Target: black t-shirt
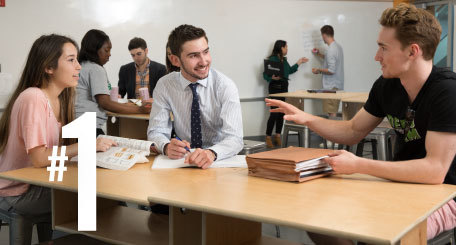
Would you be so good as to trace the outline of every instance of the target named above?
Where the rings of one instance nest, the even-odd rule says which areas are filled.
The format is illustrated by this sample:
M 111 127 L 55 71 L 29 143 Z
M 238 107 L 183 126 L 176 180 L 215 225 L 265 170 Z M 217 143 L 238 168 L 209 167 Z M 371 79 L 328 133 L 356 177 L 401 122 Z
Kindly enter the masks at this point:
M 386 79 L 381 76 L 374 84 L 370 92 L 369 97 L 364 107 L 367 112 L 379 118 L 387 117 L 391 125 L 395 130 L 397 136 L 396 153 L 394 157 L 394 161 L 417 159 L 426 157 L 425 141 L 427 131 L 448 132 L 452 132 L 456 133 L 456 74 L 446 69 L 433 67 L 431 74 L 419 92 L 412 104 L 409 103 L 408 94 L 399 79 Z M 456 157 L 452 163 L 448 172 L 443 183 L 452 184 L 456 184 Z

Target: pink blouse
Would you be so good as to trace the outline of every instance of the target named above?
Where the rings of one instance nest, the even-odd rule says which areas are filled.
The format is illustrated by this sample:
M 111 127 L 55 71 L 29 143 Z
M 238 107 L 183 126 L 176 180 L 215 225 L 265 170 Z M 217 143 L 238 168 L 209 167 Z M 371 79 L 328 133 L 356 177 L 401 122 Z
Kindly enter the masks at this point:
M 59 137 L 61 125 L 56 118 L 49 103 L 47 98 L 41 89 L 33 87 L 25 90 L 19 95 L 13 106 L 10 118 L 10 124 L 8 141 L 5 150 L 0 156 L 0 172 L 29 167 L 33 166 L 30 156 L 28 154 L 29 150 L 44 145 L 47 149 L 59 144 Z M 0 179 L 0 196 L 16 196 L 25 193 L 28 189 L 29 185 L 20 182 Z

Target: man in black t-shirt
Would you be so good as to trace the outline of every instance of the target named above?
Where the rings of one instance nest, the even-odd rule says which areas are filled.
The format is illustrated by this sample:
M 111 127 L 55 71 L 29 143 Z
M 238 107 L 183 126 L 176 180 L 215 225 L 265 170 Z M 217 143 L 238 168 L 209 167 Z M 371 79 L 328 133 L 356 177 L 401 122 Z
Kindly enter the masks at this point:
M 431 184 L 456 184 L 455 156 L 456 152 L 456 74 L 445 69 L 435 67 L 432 60 L 441 36 L 441 28 L 437 20 L 427 11 L 405 4 L 401 4 L 396 7 L 385 10 L 380 20 L 382 26 L 378 38 L 378 50 L 375 57 L 382 67 L 382 76 L 374 83 L 365 106 L 349 121 L 339 121 L 329 120 L 308 114 L 282 101 L 265 99 L 268 106 L 278 106 L 271 112 L 281 112 L 286 114 L 284 118 L 307 126 L 313 131 L 327 139 L 341 144 L 352 145 L 358 143 L 386 117 L 398 136 L 398 151 L 392 162 L 381 161 L 362 158 L 346 151 L 337 151 L 324 161 L 330 164 L 336 173 L 342 174 L 363 173 L 396 181 Z M 456 203 L 452 200 L 427 218 L 427 234 L 429 239 L 446 230 L 456 227 Z M 322 235 L 310 234 L 312 239 L 317 243 L 336 244 L 331 238 Z M 340 239 L 336 242 L 348 244 L 350 241 Z

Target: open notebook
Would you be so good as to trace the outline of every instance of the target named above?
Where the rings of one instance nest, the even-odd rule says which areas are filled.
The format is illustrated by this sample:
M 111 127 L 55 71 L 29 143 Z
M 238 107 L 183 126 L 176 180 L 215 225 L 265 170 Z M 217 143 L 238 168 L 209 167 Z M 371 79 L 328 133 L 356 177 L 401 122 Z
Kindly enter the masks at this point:
M 176 160 L 170 159 L 164 155 L 159 155 L 155 157 L 155 158 L 151 168 L 154 169 L 169 169 L 178 168 L 191 167 L 195 167 L 194 165 L 190 165 L 184 162 L 185 158 L 177 159 Z M 237 155 L 230 158 L 221 160 L 219 161 L 215 161 L 209 168 L 247 168 L 247 164 L 246 162 L 245 155 Z

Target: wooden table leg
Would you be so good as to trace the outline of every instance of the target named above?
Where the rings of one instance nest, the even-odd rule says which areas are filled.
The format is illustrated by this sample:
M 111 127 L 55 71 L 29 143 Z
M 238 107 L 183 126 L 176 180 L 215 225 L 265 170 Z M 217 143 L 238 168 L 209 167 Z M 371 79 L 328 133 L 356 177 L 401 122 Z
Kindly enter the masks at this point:
M 203 213 L 198 211 L 186 210 L 183 213 L 180 208 L 171 207 L 170 214 L 170 233 L 169 231 L 170 238 L 169 240 L 171 245 L 187 244 L 191 245 L 195 244 L 214 245 L 244 244 L 245 243 L 253 242 L 261 238 L 261 223 L 257 222 L 244 220 L 225 216 Z
M 413 229 L 403 236 L 399 243 L 402 245 L 426 245 L 427 243 L 427 220 L 425 220 L 422 222 Z

